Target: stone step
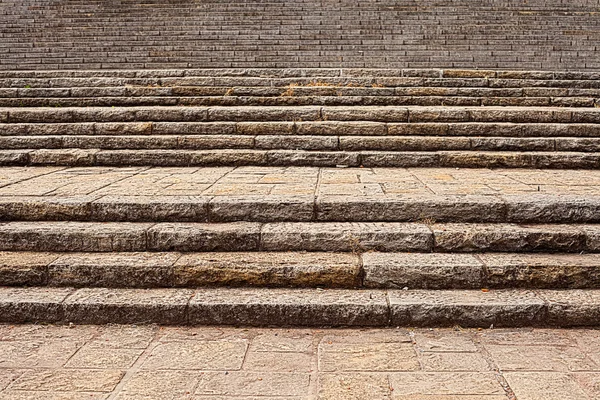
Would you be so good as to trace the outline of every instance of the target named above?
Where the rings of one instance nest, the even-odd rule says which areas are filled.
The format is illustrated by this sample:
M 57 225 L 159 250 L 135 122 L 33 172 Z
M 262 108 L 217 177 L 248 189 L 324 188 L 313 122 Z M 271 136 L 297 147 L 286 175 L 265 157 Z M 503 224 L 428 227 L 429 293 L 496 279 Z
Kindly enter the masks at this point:
M 600 89 L 600 83 L 597 79 L 555 79 L 517 78 L 475 77 L 412 77 L 378 76 L 374 70 L 375 76 L 347 76 L 335 77 L 314 75 L 307 77 L 271 77 L 249 76 L 212 76 L 154 77 L 150 76 L 140 77 L 113 77 L 109 76 L 87 77 L 56 77 L 42 78 L 36 77 L 0 78 L 0 89 L 9 88 L 21 89 L 25 93 L 28 89 L 71 88 L 75 89 L 98 88 L 132 87 L 132 90 L 146 90 L 151 91 L 150 87 L 169 88 L 191 87 L 190 92 L 199 87 L 214 88 L 231 88 L 234 92 L 236 87 L 245 88 L 249 87 L 262 88 L 289 88 L 304 87 L 325 88 L 329 87 L 379 88 L 475 88 L 510 89 L 557 88 L 580 89 Z
M 600 124 L 588 123 L 544 123 L 462 122 L 406 122 L 402 123 L 361 121 L 346 121 L 246 122 L 97 122 L 53 123 L 0 123 L 0 136 L 42 136 L 79 135 L 84 136 L 99 135 L 103 136 L 152 135 L 246 135 L 255 136 L 259 135 L 334 136 L 452 136 L 519 137 L 600 137 Z
M 182 69 L 95 70 L 85 69 L 74 70 L 0 71 L 0 79 L 29 78 L 152 78 L 177 77 L 252 77 L 275 78 L 305 78 L 348 77 L 400 77 L 449 78 L 490 78 L 513 79 L 552 80 L 595 80 L 600 79 L 600 72 L 564 71 L 487 70 L 477 69 L 408 69 L 386 68 L 245 68 L 220 68 L 214 69 L 206 68 L 202 69 L 186 68 Z
M 178 149 L 195 150 L 218 149 L 296 150 L 335 151 L 433 151 L 456 150 L 496 151 L 527 151 L 598 152 L 600 148 L 600 138 L 555 137 L 517 138 L 496 137 L 442 136 L 336 136 L 286 135 L 130 135 L 123 136 L 109 135 L 62 135 L 26 136 L 0 136 L 0 148 L 5 150 L 26 149 L 96 149 L 119 150 L 133 149 L 146 150 L 154 149 L 173 150 Z
M 266 166 L 383 167 L 445 167 L 468 168 L 512 168 L 595 169 L 600 168 L 600 159 L 595 152 L 548 151 L 483 151 L 475 150 L 453 151 L 329 151 L 236 149 L 196 150 L 179 149 L 175 150 L 113 150 L 65 148 L 63 149 L 42 149 L 0 150 L 0 166 L 40 166 L 44 165 L 65 166 L 152 166 L 175 167 L 198 166 Z
M 293 95 L 272 97 L 244 96 L 230 95 L 232 96 L 178 97 L 103 97 L 69 98 L 0 98 L 0 107 L 96 107 L 100 106 L 111 107 L 144 106 L 309 106 L 313 105 L 336 106 L 436 106 L 518 106 L 525 107 L 536 106 L 585 107 L 600 107 L 600 98 L 575 97 L 473 97 L 455 96 L 451 97 L 435 96 L 391 96 L 387 97 L 377 96 L 299 96 Z
M 483 288 L 576 289 L 600 288 L 600 258 L 594 254 L 481 253 L 477 254 L 413 253 L 300 253 L 296 252 L 180 253 L 169 252 L 144 253 L 66 253 L 0 252 L 0 286 L 101 287 L 124 288 L 189 288 L 227 286 L 232 287 L 360 288 L 383 289 L 479 289 Z
M 63 176 L 63 181 L 35 179 L 42 190 L 52 193 L 51 186 L 60 192 L 64 188 L 71 192 L 67 195 L 30 195 L 37 191 L 37 187 L 27 190 L 27 180 L 19 187 L 0 189 L 0 219 L 4 221 L 76 221 L 99 222 L 319 222 L 406 222 L 423 221 L 440 222 L 517 223 L 600 223 L 600 197 L 598 187 L 563 186 L 562 190 L 551 193 L 534 192 L 525 185 L 516 183 L 512 193 L 508 183 L 498 183 L 506 186 L 506 190 L 494 193 L 479 184 L 461 185 L 455 183 L 455 189 L 438 187 L 444 194 L 432 194 L 425 188 L 420 190 L 411 182 L 390 187 L 391 194 L 377 193 L 378 184 L 335 184 L 318 188 L 310 182 L 297 181 L 287 185 L 280 185 L 281 194 L 245 194 L 243 191 L 259 193 L 265 189 L 270 189 L 269 185 L 233 184 L 216 186 L 211 193 L 210 184 L 191 184 L 187 194 L 185 183 L 179 183 L 175 194 L 165 189 L 163 195 L 154 186 L 157 182 L 150 178 L 145 185 L 130 179 L 131 185 L 115 186 L 114 191 L 126 194 L 113 194 L 112 189 L 98 190 L 93 195 L 86 192 L 94 188 L 94 182 L 74 182 L 74 177 L 67 172 Z M 581 190 L 581 194 L 570 194 L 569 190 Z M 78 184 L 82 189 L 83 194 L 76 193 Z M 352 175 L 341 175 L 342 181 Z M 98 178 L 94 173 L 90 180 Z M 365 189 L 374 193 L 365 194 Z
M 483 122 L 498 123 L 587 123 L 596 124 L 600 122 L 600 108 L 520 107 L 427 107 L 359 106 L 355 107 L 315 106 L 271 107 L 266 106 L 230 107 L 158 107 L 93 107 L 79 108 L 75 107 L 53 108 L 0 108 L 0 123 L 62 123 L 85 122 L 216 122 L 287 121 L 291 122 L 306 121 L 361 121 L 419 123 Z
M 497 224 L 361 222 L 298 222 L 262 223 L 244 222 L 218 223 L 197 223 L 63 222 L 34 221 L 30 222 L 8 222 L 0 224 L 0 251 L 120 252 L 167 251 L 202 252 L 217 251 L 229 252 L 246 251 L 258 251 L 363 252 L 373 251 L 392 252 L 589 252 L 600 252 L 600 225 L 588 224 Z
M 600 320 L 600 290 L 467 290 L 446 290 L 442 291 L 420 290 L 383 290 L 251 289 L 245 288 L 179 289 L 37 288 L 4 288 L 0 289 L 0 322 L 5 323 L 143 324 L 184 325 L 299 326 L 313 327 L 342 326 L 435 326 L 492 327 L 551 326 L 558 327 L 597 326 Z

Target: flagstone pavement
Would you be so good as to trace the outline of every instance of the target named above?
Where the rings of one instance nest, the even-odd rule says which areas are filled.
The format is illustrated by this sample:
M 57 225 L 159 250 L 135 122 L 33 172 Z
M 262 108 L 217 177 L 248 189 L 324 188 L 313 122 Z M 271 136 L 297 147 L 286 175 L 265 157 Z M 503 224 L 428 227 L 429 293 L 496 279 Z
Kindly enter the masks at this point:
M 88 326 L 0 325 L 0 399 L 192 399 L 196 400 L 249 399 L 283 400 L 316 399 L 513 400 L 577 400 L 600 399 L 600 330 L 500 329 L 347 329 L 251 329 L 214 327 Z

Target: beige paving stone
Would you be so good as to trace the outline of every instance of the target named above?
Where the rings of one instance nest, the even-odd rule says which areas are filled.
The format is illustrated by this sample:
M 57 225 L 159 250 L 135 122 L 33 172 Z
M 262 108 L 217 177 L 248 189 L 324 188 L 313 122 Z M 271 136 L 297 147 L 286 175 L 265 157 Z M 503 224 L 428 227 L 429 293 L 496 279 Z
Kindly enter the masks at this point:
M 330 343 L 327 341 L 322 341 L 319 346 L 319 371 L 324 372 L 363 371 L 414 371 L 420 369 L 418 359 L 412 344 L 396 343 L 367 343 L 363 344 L 357 343 Z
M 65 365 L 66 368 L 81 368 L 104 369 L 115 369 L 124 370 L 131 367 L 141 354 L 143 350 L 139 349 L 126 349 L 112 348 L 108 349 L 86 345 L 77 352 Z
M 37 391 L 13 391 L 9 390 L 1 394 L 5 400 L 37 400 L 41 399 L 48 400 L 106 400 L 110 394 L 93 392 L 59 392 Z
M 0 342 L 0 367 L 5 368 L 29 368 L 36 367 L 55 368 L 63 366 L 75 352 L 79 349 L 82 344 L 68 339 L 38 340 L 33 340 L 10 341 Z
M 540 329 L 524 328 L 515 328 L 511 329 L 499 329 L 487 330 L 475 332 L 476 339 L 485 345 L 491 344 L 502 345 L 521 345 L 572 346 L 575 345 L 567 330 Z
M 587 392 L 591 399 L 595 400 L 600 398 L 600 373 L 576 373 L 570 374 L 573 378 L 579 385 L 583 390 Z
M 157 334 L 159 327 L 151 325 L 132 326 L 122 325 L 108 325 L 99 327 L 99 334 L 89 344 L 89 346 L 103 348 L 142 349 L 146 348 Z
M 155 369 L 165 370 L 190 369 L 197 370 L 237 370 L 241 369 L 248 344 L 245 340 L 229 341 L 222 340 L 220 341 L 187 341 L 166 343 L 162 343 L 155 347 L 150 356 L 143 365 L 143 369 L 157 370 Z
M 349 330 L 329 329 L 323 332 L 324 334 L 321 343 L 333 344 L 334 343 L 342 343 L 349 344 L 356 343 L 360 344 L 371 343 L 411 343 L 412 341 L 407 330 L 398 328 L 396 329 L 355 329 Z
M 160 327 L 158 341 L 163 342 L 175 342 L 185 340 L 212 341 L 221 340 L 230 340 L 234 341 L 239 340 L 250 340 L 256 335 L 255 330 L 247 329 L 242 329 L 220 326 L 211 326 L 189 327 L 182 326 L 166 327 Z M 262 330 L 257 331 L 262 332 Z
M 504 390 L 496 379 L 494 373 L 454 372 L 442 372 L 436 373 L 418 372 L 416 373 L 390 373 L 390 379 L 393 390 L 392 394 L 392 398 L 401 399 L 405 396 L 414 395 L 497 395 L 504 394 Z
M 316 367 L 316 355 L 304 353 L 282 352 L 259 352 L 249 351 L 245 358 L 244 362 L 243 369 L 249 371 L 259 371 L 288 372 L 293 373 L 304 372 L 311 373 Z
M 566 331 L 564 334 L 569 337 L 572 338 L 582 351 L 592 359 L 596 364 L 600 366 L 600 330 L 591 330 L 588 329 L 584 330 L 576 330 Z
M 589 399 L 586 393 L 575 381 L 571 375 L 563 373 L 515 372 L 504 373 L 505 379 L 519 400 L 546 400 L 550 399 L 571 400 L 580 400 Z
M 298 330 L 276 331 L 269 331 L 258 335 L 252 340 L 251 349 L 256 352 L 276 352 L 280 353 L 285 352 L 308 352 L 312 350 L 315 342 L 314 336 L 316 331 L 312 331 L 299 329 Z
M 84 391 L 97 392 L 109 392 L 113 390 L 121 379 L 124 373 L 122 371 L 112 370 L 76 369 L 60 369 L 58 370 L 29 370 L 23 373 L 10 387 L 11 390 L 34 390 L 55 391 L 60 392 L 65 391 L 86 392 Z
M 24 370 L 14 369 L 10 369 L 2 367 L 0 370 L 0 392 L 10 385 L 13 381 L 17 379 L 19 376 L 23 374 Z
M 199 375 L 199 381 L 194 394 L 201 395 L 213 394 L 211 395 L 245 396 L 301 396 L 307 393 L 310 379 L 310 375 L 306 373 L 244 372 L 234 371 L 229 373 L 221 372 L 204 372 Z
M 478 350 L 469 331 L 458 332 L 448 329 L 434 329 L 428 330 L 421 329 L 413 331 L 412 333 L 417 349 L 422 352 L 463 352 L 461 353 L 479 351 Z
M 442 352 L 419 352 L 419 360 L 424 371 L 471 371 L 482 372 L 491 371 L 491 368 L 483 356 L 479 353 Z
M 67 339 L 81 346 L 98 334 L 101 328 L 93 325 L 50 325 L 34 324 L 12 325 L 0 325 L 0 340 L 21 341 L 49 341 Z
M 199 373 L 194 371 L 138 371 L 125 384 L 117 397 L 118 400 L 133 399 L 160 399 L 171 400 L 180 399 L 192 393 L 199 379 Z
M 318 398 L 325 400 L 352 400 L 375 399 L 389 399 L 391 391 L 390 383 L 387 374 L 351 373 L 336 374 L 328 373 L 320 373 L 318 379 Z
M 487 345 L 485 346 L 500 369 L 504 371 L 562 371 L 566 372 L 573 371 L 599 371 L 600 367 L 589 358 L 577 347 L 541 346 L 509 346 Z

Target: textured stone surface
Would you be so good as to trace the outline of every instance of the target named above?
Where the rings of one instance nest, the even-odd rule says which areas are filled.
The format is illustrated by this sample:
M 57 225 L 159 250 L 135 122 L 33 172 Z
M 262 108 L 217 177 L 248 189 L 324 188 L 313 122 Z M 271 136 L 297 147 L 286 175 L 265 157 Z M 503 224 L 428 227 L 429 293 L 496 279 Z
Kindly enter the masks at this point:
M 360 262 L 357 256 L 346 254 L 312 253 L 261 253 L 199 253 L 188 255 L 184 255 L 174 264 L 174 285 L 188 287 L 214 285 L 243 286 L 297 286 L 354 287 L 360 285 Z
M 497 400 L 510 398 L 511 393 L 523 399 L 591 399 L 598 395 L 598 365 L 593 362 L 600 337 L 597 330 L 517 329 L 364 329 L 271 329 L 208 327 L 104 326 L 0 325 L 0 397 L 10 399 L 100 399 L 181 398 L 302 399 L 316 398 L 339 399 L 391 398 L 461 400 Z M 130 363 L 141 353 L 137 363 Z
M 387 307 L 385 293 L 370 291 L 303 290 L 287 291 L 279 289 L 272 289 L 267 293 L 259 289 L 218 289 L 213 290 L 199 290 L 189 304 L 190 322 L 194 324 L 262 325 L 347 326 L 373 326 L 387 323 Z

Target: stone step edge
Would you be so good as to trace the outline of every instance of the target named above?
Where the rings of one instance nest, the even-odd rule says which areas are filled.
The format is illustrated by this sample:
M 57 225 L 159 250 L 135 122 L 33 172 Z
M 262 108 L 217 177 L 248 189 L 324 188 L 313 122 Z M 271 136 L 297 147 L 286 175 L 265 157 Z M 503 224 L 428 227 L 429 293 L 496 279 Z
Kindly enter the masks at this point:
M 417 77 L 440 78 L 498 78 L 509 79 L 562 80 L 575 80 L 600 79 L 600 73 L 596 72 L 538 71 L 520 71 L 497 69 L 443 69 L 393 68 L 384 68 L 380 69 L 372 68 L 213 68 L 199 69 L 190 68 L 188 69 L 157 69 L 137 70 L 133 69 L 105 70 L 58 70 L 0 71 L 0 78 L 29 78 L 98 77 L 146 78 L 151 77 L 230 77 L 358 77 Z
M 540 192 L 515 194 L 485 195 L 461 195 L 407 194 L 378 196 L 312 195 L 186 195 L 176 196 L 98 195 L 50 196 L 0 196 L 0 221 L 71 221 L 104 222 L 182 222 L 215 223 L 244 221 L 251 222 L 411 222 L 426 221 L 430 223 L 452 222 L 491 223 L 600 223 L 600 195 L 544 194 Z
M 80 167 L 103 166 L 155 166 L 159 167 L 224 166 L 300 166 L 323 167 L 381 167 L 486 168 L 499 168 L 596 169 L 600 168 L 600 159 L 595 152 L 549 151 L 440 150 L 436 151 L 345 151 L 229 149 L 195 150 L 178 149 L 174 150 L 137 149 L 127 150 L 114 150 L 66 148 L 62 149 L 34 149 L 0 150 L 0 166 L 76 166 Z
M 1 287 L 0 292 L 0 323 L 150 324 L 171 325 L 293 326 L 319 327 L 370 326 L 376 327 L 397 326 L 428 326 L 495 327 L 550 326 L 555 327 L 596 326 L 600 325 L 600 290 L 479 290 L 467 291 L 387 290 L 251 289 L 224 288 L 210 289 L 191 289 L 9 288 Z
M 424 123 L 431 122 L 483 122 L 494 123 L 501 122 L 524 123 L 600 123 L 600 108 L 552 107 L 462 106 L 303 106 L 142 106 L 118 107 L 0 107 L 0 123 L 49 123 L 100 122 L 260 122 L 343 121 Z
M 183 253 L 175 252 L 143 253 L 68 253 L 0 252 L 0 286 L 98 287 L 111 288 L 190 288 L 227 286 L 232 287 L 355 288 L 390 289 L 491 289 L 512 288 L 569 289 L 600 288 L 600 257 L 594 254 L 552 254 L 480 253 L 476 254 L 446 253 L 318 253 L 284 252 Z
M 358 223 L 312 222 L 291 222 L 269 223 L 241 222 L 219 223 L 142 223 L 120 222 L 56 222 L 35 221 L 0 223 L 0 251 L 110 252 L 169 251 L 198 252 L 280 251 L 339 252 L 365 253 L 370 251 L 393 252 L 441 253 L 464 252 L 548 252 L 559 253 L 600 252 L 600 224 L 563 224 L 525 225 L 498 223 L 493 224 L 369 222 Z

